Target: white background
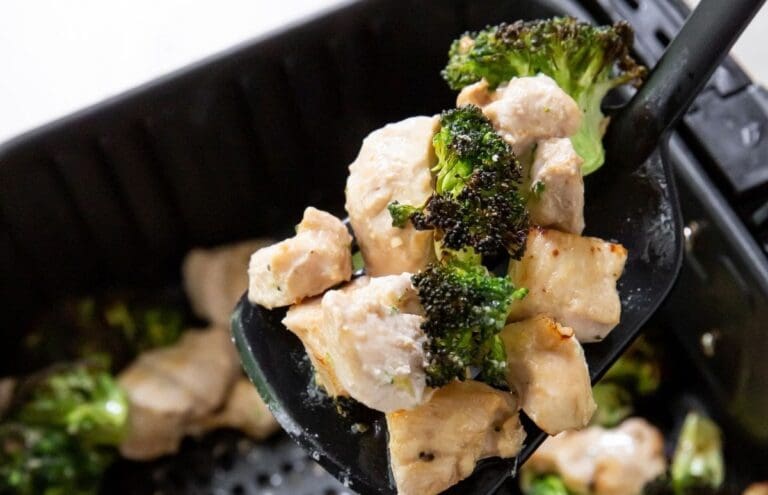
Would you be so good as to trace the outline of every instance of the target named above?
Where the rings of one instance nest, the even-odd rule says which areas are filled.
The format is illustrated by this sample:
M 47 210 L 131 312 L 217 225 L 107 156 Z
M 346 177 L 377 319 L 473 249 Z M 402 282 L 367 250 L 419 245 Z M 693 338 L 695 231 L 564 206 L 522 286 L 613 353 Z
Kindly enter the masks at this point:
M 289 22 L 341 3 L 346 0 L 221 0 L 216 2 L 180 0 L 0 0 L 0 142 L 24 131 L 152 79 L 196 60 L 274 29 Z M 735 53 L 756 77 L 768 82 L 768 12 L 764 9 L 736 48 Z

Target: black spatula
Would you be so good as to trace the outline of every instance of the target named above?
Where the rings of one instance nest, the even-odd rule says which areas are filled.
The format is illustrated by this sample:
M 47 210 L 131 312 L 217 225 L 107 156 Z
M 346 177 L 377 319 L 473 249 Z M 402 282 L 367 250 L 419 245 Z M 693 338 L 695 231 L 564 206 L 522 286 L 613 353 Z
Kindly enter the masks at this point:
M 607 162 L 600 171 L 586 178 L 586 234 L 620 242 L 629 250 L 629 258 L 619 284 L 622 306 L 621 322 L 603 342 L 584 345 L 593 382 L 598 379 L 636 337 L 641 327 L 664 299 L 676 279 L 682 256 L 682 223 L 670 167 L 660 146 L 666 130 L 678 120 L 761 5 L 764 0 L 703 0 L 673 41 L 641 90 L 614 118 L 605 139 Z M 299 340 L 279 323 L 286 310 L 268 311 L 251 304 L 243 296 L 233 316 L 233 332 L 245 369 L 287 433 L 303 447 L 331 473 L 361 494 L 392 494 L 396 491 L 390 475 L 384 414 L 354 405 L 341 415 L 332 401 L 319 397 L 312 383 L 313 371 Z M 538 446 L 546 437 L 531 422 L 523 419 L 528 435 L 525 447 L 517 459 L 492 459 L 481 461 L 471 477 L 450 489 L 448 493 L 493 493 Z

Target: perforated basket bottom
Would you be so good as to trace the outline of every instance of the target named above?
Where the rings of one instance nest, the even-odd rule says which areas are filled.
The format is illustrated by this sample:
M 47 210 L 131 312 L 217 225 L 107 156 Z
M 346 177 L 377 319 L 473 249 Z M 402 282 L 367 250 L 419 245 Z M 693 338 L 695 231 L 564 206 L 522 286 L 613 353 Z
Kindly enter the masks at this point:
M 234 432 L 218 432 L 199 441 L 186 440 L 178 455 L 149 463 L 119 462 L 106 474 L 102 494 L 174 494 L 211 495 L 354 495 L 353 491 L 345 487 L 325 471 L 285 435 L 278 435 L 262 443 L 257 443 Z

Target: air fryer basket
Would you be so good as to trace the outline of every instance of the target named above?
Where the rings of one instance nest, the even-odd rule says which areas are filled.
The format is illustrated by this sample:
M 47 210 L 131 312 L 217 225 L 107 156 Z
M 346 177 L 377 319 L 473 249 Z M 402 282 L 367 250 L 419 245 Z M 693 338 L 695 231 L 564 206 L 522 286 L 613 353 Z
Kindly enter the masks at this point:
M 455 97 L 439 77 L 450 41 L 460 32 L 505 20 L 537 18 L 566 13 L 603 22 L 635 12 L 638 2 L 646 15 L 639 24 L 640 55 L 651 63 L 663 46 L 642 0 L 598 0 L 579 3 L 568 0 L 490 0 L 479 2 L 460 0 L 372 0 L 353 3 L 293 28 L 244 45 L 0 146 L 0 303 L 4 316 L 0 338 L 0 374 L 27 371 L 19 352 L 20 332 L 31 313 L 64 295 L 92 292 L 107 287 L 177 287 L 181 257 L 188 249 L 261 236 L 284 234 L 310 203 L 341 215 L 346 167 L 356 153 L 363 137 L 376 127 L 411 115 L 435 113 L 452 105 Z M 146 464 L 119 462 L 108 473 L 104 493 L 244 493 L 339 494 L 351 491 L 324 473 L 283 435 L 258 445 L 232 432 L 219 432 L 199 441 L 187 440 L 180 455 Z M 680 353 L 679 366 L 666 392 L 680 404 L 703 401 L 726 426 L 727 438 L 744 438 L 743 445 L 752 445 L 742 426 L 728 426 L 731 414 L 719 406 L 704 386 L 688 390 L 686 384 L 700 381 L 671 333 L 665 337 L 672 352 Z M 677 137 L 666 155 L 684 172 L 681 187 L 687 214 L 707 215 L 699 196 L 707 192 L 687 185 L 697 173 L 696 156 L 688 147 L 689 136 Z M 766 450 L 729 449 L 730 458 L 735 461 L 731 483 L 736 483 Z M 670 432 L 675 426 L 669 400 L 648 408 Z M 670 38 L 669 16 L 655 16 Z M 671 316 L 653 323 L 663 328 Z

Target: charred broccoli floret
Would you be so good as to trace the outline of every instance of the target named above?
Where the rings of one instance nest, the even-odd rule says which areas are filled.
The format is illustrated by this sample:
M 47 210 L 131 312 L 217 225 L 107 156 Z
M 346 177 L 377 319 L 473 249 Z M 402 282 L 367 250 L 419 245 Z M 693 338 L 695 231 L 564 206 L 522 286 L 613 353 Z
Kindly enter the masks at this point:
M 638 85 L 648 72 L 630 56 L 633 40 L 633 31 L 627 22 L 620 21 L 611 26 L 594 26 L 569 17 L 525 22 L 521 21 L 490 27 L 478 32 L 464 34 L 452 44 L 449 53 L 449 61 L 442 74 L 451 88 L 457 90 L 485 78 L 492 89 L 514 77 L 534 76 L 541 73 L 550 77 L 577 102 L 584 115 L 580 129 L 572 138 L 574 148 L 584 160 L 583 173 L 588 175 L 604 163 L 604 151 L 601 140 L 607 123 L 601 109 L 601 101 L 611 89 L 629 83 Z
M 15 422 L 0 424 L 0 493 L 9 493 L 21 495 L 88 495 L 97 493 L 103 472 L 114 459 L 114 453 L 108 449 L 82 445 L 75 438 L 60 430 L 28 425 Z
M 425 349 L 428 364 L 426 368 L 428 384 L 433 387 L 445 385 L 454 379 L 465 380 L 471 368 L 480 373 L 478 379 L 497 387 L 505 387 L 506 352 L 498 332 L 503 328 L 511 305 L 515 299 L 521 299 L 528 292 L 524 289 L 516 289 L 508 277 L 495 277 L 480 263 L 479 256 L 473 253 L 448 253 L 441 261 L 433 263 L 425 270 L 411 277 L 427 316 L 422 326 L 427 338 Z
M 444 112 L 441 117 L 441 130 L 434 136 L 433 145 L 439 161 L 432 171 L 436 174 L 435 192 L 424 206 L 405 205 L 394 202 L 388 206 L 395 226 L 404 227 L 408 220 L 419 230 L 436 229 L 441 246 L 453 250 L 460 250 L 471 246 L 478 254 L 494 256 L 506 252 L 515 257 L 522 255 L 528 224 L 528 219 L 524 200 L 520 194 L 521 168 L 510 146 L 497 134 L 488 120 L 477 107 L 470 105 Z
M 34 377 L 20 387 L 20 405 L 13 415 L 18 420 L 26 424 L 49 428 L 58 428 L 77 438 L 86 444 L 97 445 L 117 445 L 123 437 L 127 426 L 128 404 L 125 394 L 110 374 L 105 369 L 105 364 L 92 361 L 56 367 L 45 372 L 40 376 Z

